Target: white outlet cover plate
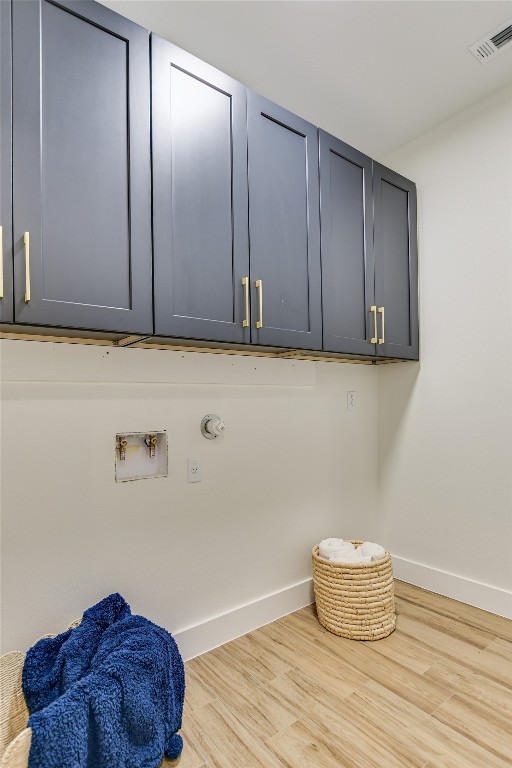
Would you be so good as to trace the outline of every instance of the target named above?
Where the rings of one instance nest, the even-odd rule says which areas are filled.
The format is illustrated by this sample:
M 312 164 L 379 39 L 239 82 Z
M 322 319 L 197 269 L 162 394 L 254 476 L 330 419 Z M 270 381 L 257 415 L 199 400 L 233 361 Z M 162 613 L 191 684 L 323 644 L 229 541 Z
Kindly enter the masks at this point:
M 196 483 L 202 481 L 201 472 L 201 468 L 199 459 L 193 458 L 189 458 L 187 461 L 187 481 L 190 483 Z

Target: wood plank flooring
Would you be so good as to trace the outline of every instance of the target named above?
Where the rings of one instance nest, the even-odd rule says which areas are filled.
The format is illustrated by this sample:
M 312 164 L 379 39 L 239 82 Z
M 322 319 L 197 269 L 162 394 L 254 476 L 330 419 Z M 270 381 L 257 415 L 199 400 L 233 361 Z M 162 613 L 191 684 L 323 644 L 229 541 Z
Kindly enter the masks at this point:
M 163 764 L 168 768 L 338 768 L 509 768 L 512 764 L 512 622 L 401 582 L 395 582 L 397 629 L 390 637 L 373 642 L 349 641 L 329 633 L 318 622 L 312 605 L 186 663 L 186 697 L 183 722 L 184 749 L 180 760 Z

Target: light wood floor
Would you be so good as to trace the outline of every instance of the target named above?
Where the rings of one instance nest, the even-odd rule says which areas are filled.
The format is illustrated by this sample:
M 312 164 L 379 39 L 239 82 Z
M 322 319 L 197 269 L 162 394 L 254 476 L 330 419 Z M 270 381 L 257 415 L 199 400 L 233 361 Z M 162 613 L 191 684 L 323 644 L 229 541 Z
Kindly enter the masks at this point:
M 396 581 L 397 629 L 390 637 L 369 643 L 341 639 L 323 629 L 318 622 L 312 605 L 186 663 L 186 697 L 183 725 L 185 745 L 181 759 L 164 765 L 186 768 L 508 768 L 512 765 L 512 622 L 463 604 Z

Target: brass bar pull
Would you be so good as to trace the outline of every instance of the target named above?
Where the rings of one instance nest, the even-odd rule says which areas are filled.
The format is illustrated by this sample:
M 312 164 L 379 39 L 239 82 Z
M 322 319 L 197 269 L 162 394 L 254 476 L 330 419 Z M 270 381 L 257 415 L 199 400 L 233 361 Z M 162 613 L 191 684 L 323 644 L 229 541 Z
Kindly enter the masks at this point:
M 259 294 L 259 319 L 256 323 L 256 328 L 260 330 L 263 326 L 263 299 L 262 284 L 262 280 L 258 279 L 255 283 L 256 288 Z
M 374 325 L 374 334 L 370 341 L 371 344 L 376 344 L 377 342 L 377 308 L 375 304 L 370 307 L 370 311 L 373 315 Z
M 3 299 L 4 295 L 3 267 L 3 230 L 0 224 L 0 299 Z
M 243 277 L 241 281 L 242 286 L 245 288 L 245 317 L 242 323 L 242 327 L 249 327 L 249 277 Z
M 382 320 L 382 335 L 378 340 L 378 344 L 384 344 L 385 340 L 385 321 L 384 306 L 378 308 L 378 313 L 381 314 Z
M 30 302 L 31 298 L 30 270 L 30 236 L 28 230 L 24 234 L 25 260 L 25 303 Z

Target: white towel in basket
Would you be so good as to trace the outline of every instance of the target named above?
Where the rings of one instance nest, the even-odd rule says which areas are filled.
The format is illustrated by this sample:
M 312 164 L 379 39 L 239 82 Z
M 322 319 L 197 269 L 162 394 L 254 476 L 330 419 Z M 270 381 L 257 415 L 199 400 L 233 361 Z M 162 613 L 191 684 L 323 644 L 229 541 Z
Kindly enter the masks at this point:
M 319 556 L 332 562 L 351 564 L 360 563 L 367 564 L 385 557 L 385 549 L 378 544 L 371 542 L 365 542 L 356 548 L 352 542 L 339 538 L 331 537 L 321 541 L 319 545 Z
M 385 557 L 385 549 L 381 545 L 371 542 L 364 542 L 361 546 L 361 551 L 363 556 L 368 556 L 372 558 L 372 560 L 377 560 Z
M 352 543 L 339 538 L 330 537 L 321 541 L 319 545 L 319 556 L 328 560 L 335 552 L 345 549 L 355 549 Z

